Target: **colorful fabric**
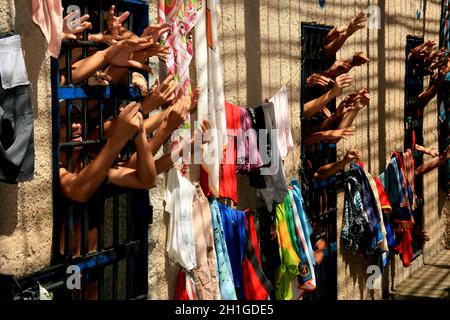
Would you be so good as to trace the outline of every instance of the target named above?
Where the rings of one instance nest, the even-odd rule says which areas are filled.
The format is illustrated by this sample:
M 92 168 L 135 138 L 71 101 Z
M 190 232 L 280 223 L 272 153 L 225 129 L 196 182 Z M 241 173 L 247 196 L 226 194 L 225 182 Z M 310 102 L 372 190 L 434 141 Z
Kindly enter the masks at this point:
M 233 274 L 226 242 L 225 237 L 222 221 L 221 214 L 218 205 L 218 203 L 215 199 L 210 206 L 212 218 L 212 223 L 214 234 L 214 242 L 216 251 L 219 285 L 222 300 L 237 300 L 237 298 L 233 278 Z
M 254 215 L 250 212 L 246 212 L 246 229 L 247 233 L 243 265 L 243 273 L 245 300 L 265 300 L 269 297 L 269 292 L 273 290 L 273 286 L 264 273 L 261 265 L 260 250 L 258 242 L 258 238 L 255 225 L 255 220 Z
M 276 231 L 279 244 L 279 250 L 281 261 L 281 265 L 277 268 L 275 284 L 276 289 L 275 292 L 275 296 L 277 300 L 292 300 L 292 282 L 299 274 L 298 266 L 300 262 L 300 260 L 294 249 L 290 238 L 288 226 L 286 219 L 286 213 L 285 202 L 276 205 L 275 209 L 276 213 L 275 217 L 276 221 Z
M 174 300 L 198 300 L 194 281 L 191 275 L 184 269 L 180 269 L 179 273 L 178 274 L 177 279 L 174 296 Z
M 309 250 L 307 242 L 311 242 L 307 238 L 304 229 L 300 220 L 300 216 L 299 211 L 304 211 L 296 204 L 300 203 L 299 199 L 294 199 L 294 190 L 289 190 L 290 202 L 292 206 L 292 212 L 294 220 L 297 244 L 298 244 L 300 262 L 298 267 L 299 271 L 299 283 L 298 288 L 307 291 L 312 291 L 316 289 L 316 281 L 315 277 L 314 268 L 315 260 L 313 254 L 311 257 Z

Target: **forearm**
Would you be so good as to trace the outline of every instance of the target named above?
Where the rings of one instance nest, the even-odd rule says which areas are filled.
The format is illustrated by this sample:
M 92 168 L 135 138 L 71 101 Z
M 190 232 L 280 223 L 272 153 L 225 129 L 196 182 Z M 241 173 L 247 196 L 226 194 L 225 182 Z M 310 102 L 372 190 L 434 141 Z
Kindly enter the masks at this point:
M 325 165 L 319 168 L 317 172 L 314 174 L 314 178 L 318 180 L 323 180 L 328 178 L 334 175 L 344 168 L 347 163 L 348 165 L 348 162 L 344 159 L 330 164 Z
M 171 157 L 171 153 L 169 153 L 159 158 L 161 159 L 156 160 L 156 163 L 155 163 L 157 175 L 158 175 L 167 171 L 173 167 L 173 162 Z
M 444 155 L 442 155 L 437 158 L 427 163 L 422 165 L 415 169 L 415 176 L 422 176 L 430 172 L 444 164 L 447 160 L 447 157 Z
M 102 149 L 95 159 L 88 165 L 73 179 L 67 183 L 61 183 L 63 193 L 71 199 L 80 202 L 87 202 L 95 192 L 96 192 L 107 176 L 110 169 L 117 158 L 126 141 L 109 140 Z
M 338 129 L 342 129 L 350 127 L 353 123 L 353 122 L 357 115 L 360 109 L 352 109 L 345 114 L 338 128 Z
M 325 140 L 325 136 L 324 132 L 319 132 L 312 134 L 305 138 L 304 143 L 306 145 L 310 145 L 315 144 L 321 142 L 324 138 Z
M 421 107 L 426 107 L 428 104 L 436 95 L 444 81 L 442 79 L 438 79 L 437 81 L 433 83 L 430 87 L 421 93 L 418 98 Z
M 345 33 L 339 33 L 339 34 L 336 39 L 335 39 L 324 47 L 323 51 L 323 55 L 328 58 L 329 57 L 333 56 L 336 52 L 340 50 L 340 49 L 348 38 L 348 35 Z
M 337 96 L 336 90 L 332 89 L 320 97 L 313 100 L 305 104 L 304 109 L 304 114 L 305 118 L 309 118 L 313 116 Z
M 144 127 L 147 133 L 148 132 L 152 132 L 159 128 L 164 120 L 165 112 L 166 111 L 161 111 L 151 116 L 144 121 Z
M 94 54 L 84 59 L 80 60 L 76 62 L 72 65 L 72 83 L 78 83 L 88 78 L 92 75 L 98 70 L 104 67 L 108 63 L 106 57 L 106 50 L 98 51 Z
M 154 185 L 156 181 L 156 174 L 157 176 L 153 155 L 149 149 L 149 147 L 145 130 L 137 136 L 135 141 L 136 145 L 136 158 L 137 156 L 136 165 L 136 172 L 137 178 L 142 184 L 147 185 Z

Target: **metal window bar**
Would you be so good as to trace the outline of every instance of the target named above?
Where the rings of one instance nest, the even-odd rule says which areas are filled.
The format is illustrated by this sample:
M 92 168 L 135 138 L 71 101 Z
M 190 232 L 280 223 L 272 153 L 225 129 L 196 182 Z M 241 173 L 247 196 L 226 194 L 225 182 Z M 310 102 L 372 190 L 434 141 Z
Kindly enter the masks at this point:
M 313 163 L 319 165 L 336 161 L 336 144 L 319 144 L 307 147 L 302 144 L 301 151 L 302 168 L 301 173 L 306 211 L 313 226 L 316 239 L 325 238 L 327 245 L 326 255 L 321 265 L 316 267 L 317 288 L 315 292 L 305 294 L 305 300 L 337 300 L 337 263 L 336 242 L 337 238 L 336 223 L 337 188 L 343 181 L 345 174 L 338 175 L 324 181 L 315 181 L 311 178 L 307 163 Z M 302 51 L 301 55 L 302 63 L 301 104 L 302 140 L 311 133 L 315 123 L 322 120 L 318 115 L 307 120 L 304 116 L 304 105 L 309 101 L 316 98 L 326 92 L 316 88 L 306 88 L 306 78 L 314 73 L 320 73 L 331 67 L 336 57 L 325 59 L 319 50 L 325 46 L 327 34 L 333 27 L 322 25 L 302 23 L 301 27 L 302 43 Z M 327 106 L 332 112 L 336 109 L 334 100 Z
M 69 172 L 74 167 L 72 152 L 75 147 L 82 147 L 83 165 L 87 164 L 89 160 L 88 148 L 95 147 L 99 150 L 104 144 L 104 131 L 103 122 L 109 115 L 106 102 L 111 99 L 116 99 L 113 112 L 116 116 L 119 99 L 131 100 L 139 91 L 129 86 L 96 88 L 87 86 L 87 79 L 78 85 L 73 85 L 70 67 L 73 59 L 72 48 L 82 48 L 82 57 L 88 56 L 90 48 L 103 48 L 92 41 L 81 40 L 79 41 L 64 41 L 62 53 L 65 53 L 65 73 L 66 83 L 62 86 L 59 81 L 59 61 L 55 59 L 51 60 L 52 72 L 53 161 L 54 203 L 55 219 L 53 253 L 54 251 L 53 266 L 31 275 L 18 279 L 10 277 L 11 292 L 15 294 L 22 292 L 35 285 L 37 281 L 45 281 L 44 287 L 56 293 L 55 299 L 71 299 L 75 295 L 64 286 L 67 279 L 66 269 L 68 265 L 75 264 L 81 269 L 83 286 L 98 286 L 98 298 L 104 298 L 106 294 L 103 289 L 105 284 L 104 271 L 107 266 L 117 264 L 121 260 L 127 261 L 126 276 L 126 299 L 145 299 L 147 287 L 147 243 L 148 239 L 146 223 L 150 222 L 151 208 L 147 198 L 139 196 L 139 192 L 116 188 L 109 186 L 102 191 L 110 195 L 114 200 L 114 242 L 112 248 L 105 249 L 105 208 L 105 199 L 100 196 L 97 200 L 100 208 L 100 212 L 91 212 L 94 208 L 88 204 L 82 206 L 71 202 L 67 204 L 66 216 L 62 217 L 59 189 L 59 157 L 60 151 L 67 153 Z M 132 30 L 139 34 L 148 23 L 148 2 L 133 0 L 90 2 L 88 8 L 86 0 L 72 0 L 70 4 L 81 6 L 83 14 L 88 13 L 93 17 L 98 16 L 98 24 L 93 28 L 99 32 L 104 30 L 102 15 L 113 2 L 121 13 L 126 10 L 131 12 L 129 23 Z M 90 140 L 88 136 L 89 110 L 87 99 L 99 99 L 99 139 Z M 83 142 L 71 142 L 74 102 L 81 105 L 83 132 Z M 120 194 L 126 194 L 126 226 L 129 230 L 124 242 L 118 242 L 119 226 L 118 203 Z M 89 253 L 89 230 L 93 213 L 99 215 L 97 251 Z M 60 143 L 58 138 L 60 111 L 63 107 L 66 112 L 66 142 Z M 59 227 L 64 221 L 64 256 L 59 256 Z M 74 256 L 75 250 L 74 234 L 75 228 L 81 235 L 76 246 L 81 256 Z M 93 295 L 83 288 L 80 297 L 85 299 Z M 126 158 L 130 156 L 132 149 L 129 145 L 126 150 Z M 115 279 L 115 288 L 114 297 L 118 297 L 117 279 Z M 139 236 L 135 237 L 134 228 L 140 228 Z M 67 7 L 69 1 L 63 1 L 63 5 Z M 65 105 L 60 105 L 60 100 L 65 100 Z M 132 272 L 134 267 L 138 272 Z
M 412 138 L 414 133 L 416 143 L 423 145 L 424 141 L 423 134 L 423 108 L 417 105 L 417 101 L 418 95 L 424 90 L 424 77 L 422 73 L 415 69 L 415 65 L 413 61 L 408 60 L 408 56 L 411 50 L 424 42 L 423 38 L 408 36 L 406 42 L 405 85 L 405 107 L 404 111 L 405 127 L 405 132 L 404 149 L 412 149 Z M 424 203 L 423 194 L 423 177 L 415 178 L 414 184 L 418 207 L 413 213 L 415 224 L 421 228 L 423 225 L 423 207 Z M 417 258 L 422 252 L 422 246 L 413 235 L 413 250 L 414 254 L 413 259 Z M 423 155 L 419 152 L 414 152 L 413 155 L 416 168 L 423 163 Z

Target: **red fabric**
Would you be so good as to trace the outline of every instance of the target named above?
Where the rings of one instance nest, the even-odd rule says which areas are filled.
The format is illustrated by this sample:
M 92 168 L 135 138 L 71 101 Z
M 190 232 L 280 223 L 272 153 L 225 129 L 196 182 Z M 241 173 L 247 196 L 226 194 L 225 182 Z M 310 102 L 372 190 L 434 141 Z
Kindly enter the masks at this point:
M 178 274 L 175 290 L 174 296 L 174 300 L 195 300 L 196 294 L 192 282 L 188 282 L 187 279 L 189 276 L 184 269 L 181 269 Z M 195 299 L 191 299 L 190 296 L 194 298 Z M 188 290 L 190 290 L 190 295 L 188 291 Z
M 219 193 L 220 197 L 231 199 L 236 205 L 238 201 L 237 190 L 236 161 L 237 157 L 237 138 L 231 133 L 241 130 L 241 121 L 240 108 L 237 106 L 227 102 L 225 102 L 225 106 L 227 129 L 232 130 L 228 136 L 228 142 L 224 154 L 223 160 L 220 169 L 220 180 Z M 200 174 L 200 184 L 205 195 L 210 196 L 211 192 L 208 185 L 208 177 L 206 171 L 201 167 Z
M 269 295 L 266 289 L 262 284 L 258 276 L 249 260 L 244 256 L 243 265 L 243 277 L 245 300 L 266 300 Z M 246 213 L 246 223 L 247 227 L 248 237 L 252 243 L 256 254 L 256 258 L 261 266 L 260 249 L 258 243 L 258 239 L 254 222 L 254 216 L 250 213 Z
M 411 231 L 410 229 L 403 231 L 401 235 L 401 243 L 397 246 L 395 248 L 398 252 L 400 256 L 403 266 L 406 268 L 410 266 L 413 256 L 412 240 L 412 236 Z M 398 234 L 395 235 L 398 236 Z
M 381 180 L 377 177 L 373 177 L 374 181 L 376 182 L 379 198 L 381 206 L 383 211 L 388 213 L 392 212 L 392 207 L 389 198 L 386 193 L 384 187 L 381 182 Z

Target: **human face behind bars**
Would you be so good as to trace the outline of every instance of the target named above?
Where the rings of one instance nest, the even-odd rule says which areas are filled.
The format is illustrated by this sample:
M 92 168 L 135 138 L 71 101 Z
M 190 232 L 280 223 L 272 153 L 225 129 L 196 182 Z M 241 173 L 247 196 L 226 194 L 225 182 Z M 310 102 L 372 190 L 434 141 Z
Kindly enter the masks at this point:
M 72 107 L 71 120 L 71 127 L 72 129 L 70 142 L 82 142 L 83 140 L 82 134 L 83 132 L 82 117 L 81 113 L 77 107 Z M 63 107 L 64 108 L 60 108 L 60 122 L 59 137 L 60 143 L 68 142 L 67 135 L 67 108 Z M 82 149 L 82 145 L 77 147 L 73 148 L 73 152 L 79 151 Z

